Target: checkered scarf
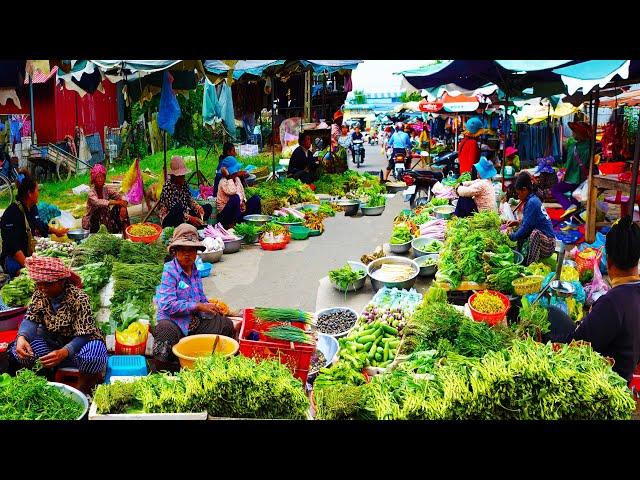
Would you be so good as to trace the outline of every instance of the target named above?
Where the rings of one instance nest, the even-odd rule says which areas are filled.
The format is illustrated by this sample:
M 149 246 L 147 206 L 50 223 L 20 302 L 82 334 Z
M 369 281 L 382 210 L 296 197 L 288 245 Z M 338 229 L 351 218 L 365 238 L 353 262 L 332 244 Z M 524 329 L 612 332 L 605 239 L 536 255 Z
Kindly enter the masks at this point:
M 30 278 L 36 282 L 53 282 L 65 279 L 69 279 L 77 288 L 82 288 L 82 283 L 81 279 L 77 274 L 67 267 L 64 264 L 59 258 L 49 257 L 31 256 L 26 259 L 26 265 Z

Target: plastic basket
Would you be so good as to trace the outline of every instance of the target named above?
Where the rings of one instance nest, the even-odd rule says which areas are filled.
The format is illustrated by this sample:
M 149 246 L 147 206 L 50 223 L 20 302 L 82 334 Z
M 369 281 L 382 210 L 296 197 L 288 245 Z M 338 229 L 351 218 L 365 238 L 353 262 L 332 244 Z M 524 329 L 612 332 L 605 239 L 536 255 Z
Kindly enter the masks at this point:
M 487 292 L 498 297 L 503 302 L 504 310 L 495 314 L 489 314 L 480 312 L 474 309 L 473 302 L 480 292 L 474 293 L 469 299 L 469 307 L 472 317 L 476 321 L 481 321 L 487 323 L 492 326 L 497 324 L 504 320 L 510 307 L 510 301 L 505 295 L 499 292 L 488 290 Z
M 281 250 L 285 248 L 288 242 L 281 242 L 275 243 L 263 242 L 261 239 L 259 242 L 262 249 L 265 250 L 270 251 Z
M 576 255 L 575 260 L 578 272 L 581 273 L 586 270 L 593 270 L 595 266 L 600 264 L 601 259 L 602 255 L 602 251 L 597 249 L 587 248 Z M 588 256 L 590 252 L 595 252 L 596 252 L 594 256 L 590 257 Z
M 256 359 L 263 359 L 276 358 L 290 369 L 296 378 L 306 382 L 313 354 L 317 346 L 272 339 L 264 336 L 262 332 L 268 328 L 273 323 L 267 324 L 257 322 L 253 314 L 254 309 L 245 309 L 243 315 L 244 320 L 242 324 L 239 339 L 239 350 L 242 355 Z M 260 336 L 260 340 L 250 340 L 246 338 L 252 331 L 257 331 Z M 302 322 L 291 322 L 290 325 L 305 329 L 306 325 Z
M 511 283 L 517 296 L 522 296 L 538 292 L 541 288 L 544 277 L 537 275 L 532 275 L 530 276 L 522 277 L 515 280 Z
M 116 335 L 115 337 L 115 355 L 145 355 L 146 348 L 148 336 L 148 326 L 147 328 L 147 334 L 144 339 L 144 341 L 138 344 L 134 345 L 127 345 L 121 344 L 118 340 Z
M 131 225 L 125 229 L 126 238 L 127 238 L 134 242 L 147 243 L 154 243 L 159 238 L 162 233 L 162 227 L 159 225 L 151 223 L 143 223 L 143 225 L 154 227 L 156 229 L 156 233 L 154 235 L 144 236 L 134 236 L 130 234 L 131 228 L 135 225 Z
M 109 358 L 107 366 L 107 370 L 105 383 L 110 383 L 110 378 L 118 376 L 143 376 L 147 375 L 147 364 L 144 356 L 140 355 L 123 355 L 125 356 L 114 355 Z

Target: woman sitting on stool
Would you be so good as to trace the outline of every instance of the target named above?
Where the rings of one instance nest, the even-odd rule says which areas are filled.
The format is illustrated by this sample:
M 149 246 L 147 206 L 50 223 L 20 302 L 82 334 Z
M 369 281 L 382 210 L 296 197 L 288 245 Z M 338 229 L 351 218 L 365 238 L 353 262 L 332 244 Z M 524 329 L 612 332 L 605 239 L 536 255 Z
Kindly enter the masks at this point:
M 259 195 L 255 195 L 248 199 L 246 199 L 244 188 L 239 176 L 243 173 L 237 167 L 221 168 L 222 178 L 219 183 L 216 200 L 217 212 L 217 220 L 222 224 L 224 228 L 232 228 L 236 223 L 240 223 L 246 215 L 256 214 L 260 214 L 261 210 L 261 204 Z
M 106 168 L 101 164 L 97 164 L 91 169 L 90 178 L 90 182 L 92 185 L 87 201 L 87 213 L 82 220 L 82 225 L 83 229 L 88 230 L 92 233 L 97 233 L 99 228 L 103 223 L 111 234 L 123 233 L 130 223 L 127 208 L 128 204 L 115 189 L 105 186 L 106 176 Z

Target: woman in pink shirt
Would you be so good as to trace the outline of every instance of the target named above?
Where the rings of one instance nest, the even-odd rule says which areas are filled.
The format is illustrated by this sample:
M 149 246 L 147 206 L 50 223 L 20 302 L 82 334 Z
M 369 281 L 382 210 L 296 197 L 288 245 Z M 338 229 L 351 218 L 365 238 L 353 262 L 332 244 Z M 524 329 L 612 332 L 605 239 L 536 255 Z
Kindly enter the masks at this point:
M 96 164 L 92 169 L 90 175 L 90 182 L 92 185 L 87 201 L 87 213 L 82 220 L 82 225 L 83 229 L 88 230 L 92 233 L 98 232 L 100 225 L 104 224 L 109 233 L 123 233 L 124 229 L 130 224 L 127 208 L 128 204 L 115 189 L 105 186 L 106 178 L 106 168 L 101 164 Z
M 232 228 L 237 223 L 241 223 L 245 215 L 257 214 L 261 214 L 261 204 L 259 195 L 255 195 L 248 199 L 246 197 L 243 185 L 238 175 L 239 171 L 239 166 L 228 167 L 221 168 L 222 177 L 219 183 L 216 200 L 217 214 L 217 220 L 222 224 L 224 228 Z
M 475 211 L 497 211 L 497 206 L 495 190 L 492 183 L 491 178 L 498 173 L 492 163 L 484 157 L 481 157 L 479 162 L 474 164 L 471 172 L 472 180 L 464 182 L 456 188 L 456 192 L 460 198 L 454 214 L 459 217 L 463 217 L 471 215 Z

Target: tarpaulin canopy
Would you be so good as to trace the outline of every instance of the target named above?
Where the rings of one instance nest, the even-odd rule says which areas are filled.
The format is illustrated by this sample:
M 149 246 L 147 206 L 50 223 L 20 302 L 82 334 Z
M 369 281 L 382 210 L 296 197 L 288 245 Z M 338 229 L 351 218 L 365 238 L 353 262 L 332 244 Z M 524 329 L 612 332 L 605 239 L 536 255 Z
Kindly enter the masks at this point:
M 256 77 L 264 76 L 274 74 L 280 74 L 289 75 L 308 68 L 312 68 L 315 73 L 326 71 L 332 73 L 342 70 L 354 70 L 362 60 L 205 60 L 203 64 L 206 72 L 218 76 L 228 76 L 230 70 L 232 73 L 233 80 L 239 80 L 244 74 Z
M 534 124 L 547 119 L 548 118 L 560 118 L 578 111 L 580 109 L 568 103 L 559 102 L 554 109 L 548 100 L 543 102 L 542 99 L 538 98 L 529 103 L 522 106 L 522 110 L 516 115 L 516 122 Z
M 141 72 L 150 73 L 167 69 L 172 67 L 182 61 L 180 60 L 90 60 L 102 69 L 106 71 L 114 69 L 121 69 L 129 71 L 131 73 Z
M 572 65 L 554 69 L 553 72 L 560 75 L 562 81 L 567 87 L 568 93 L 571 95 L 580 89 L 585 93 L 589 91 L 597 85 L 602 88 L 606 85 L 618 74 L 623 80 L 629 77 L 630 60 L 591 60 Z
M 254 76 L 261 76 L 267 68 L 284 64 L 286 60 L 239 60 L 234 64 L 229 65 L 230 62 L 226 63 L 222 60 L 205 60 L 203 64 L 206 71 L 218 75 L 227 75 L 230 69 L 234 72 L 232 74 L 234 80 L 238 80 L 242 75 L 246 74 Z
M 315 72 L 318 73 L 325 71 L 332 73 L 342 70 L 352 70 L 356 68 L 358 64 L 364 62 L 361 60 L 300 60 L 300 62 L 304 67 L 311 66 Z
M 498 90 L 498 86 L 494 84 L 489 84 L 473 90 L 468 90 L 452 83 L 436 87 L 424 89 L 427 94 L 427 98 L 430 100 L 435 100 L 441 98 L 446 94 L 453 97 L 461 95 L 468 96 L 472 96 L 483 95 L 487 96 L 492 94 Z

